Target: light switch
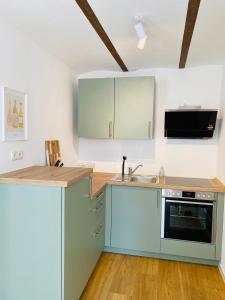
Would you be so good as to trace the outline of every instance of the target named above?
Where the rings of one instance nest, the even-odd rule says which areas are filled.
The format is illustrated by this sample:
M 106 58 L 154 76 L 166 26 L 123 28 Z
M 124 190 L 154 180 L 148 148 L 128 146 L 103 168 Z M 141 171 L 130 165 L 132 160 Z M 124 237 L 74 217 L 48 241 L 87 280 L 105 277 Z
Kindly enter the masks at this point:
M 17 160 L 16 157 L 17 152 L 16 151 L 12 151 L 11 154 L 11 160 L 13 161 Z

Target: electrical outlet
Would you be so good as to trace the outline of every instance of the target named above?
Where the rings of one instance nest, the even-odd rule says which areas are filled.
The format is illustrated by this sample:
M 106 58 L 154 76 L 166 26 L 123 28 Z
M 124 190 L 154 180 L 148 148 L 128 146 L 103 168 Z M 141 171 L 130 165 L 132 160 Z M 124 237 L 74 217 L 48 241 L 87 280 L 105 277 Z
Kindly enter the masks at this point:
M 24 154 L 22 150 L 18 151 L 12 151 L 11 154 L 11 159 L 12 161 L 21 160 L 23 159 L 23 156 Z
M 22 160 L 23 158 L 24 153 L 23 152 L 22 150 L 18 151 L 17 152 L 17 158 L 18 160 Z

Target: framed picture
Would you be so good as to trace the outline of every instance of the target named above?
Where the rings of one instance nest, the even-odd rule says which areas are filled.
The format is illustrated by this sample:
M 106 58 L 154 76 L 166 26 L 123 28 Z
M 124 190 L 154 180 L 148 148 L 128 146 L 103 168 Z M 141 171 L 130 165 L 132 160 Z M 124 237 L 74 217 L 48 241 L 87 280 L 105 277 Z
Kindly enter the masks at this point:
M 6 87 L 2 87 L 2 141 L 18 141 L 27 140 L 28 136 L 27 111 L 27 96 L 25 93 L 14 90 Z

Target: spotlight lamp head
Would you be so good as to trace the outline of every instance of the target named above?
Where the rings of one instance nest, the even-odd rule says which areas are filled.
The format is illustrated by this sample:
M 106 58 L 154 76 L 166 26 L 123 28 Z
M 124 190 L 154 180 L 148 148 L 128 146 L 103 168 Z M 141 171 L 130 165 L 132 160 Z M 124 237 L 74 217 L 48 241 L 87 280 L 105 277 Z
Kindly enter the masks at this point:
M 146 43 L 147 37 L 147 35 L 146 34 L 140 17 L 135 17 L 136 23 L 134 27 L 137 35 L 138 37 L 138 43 L 137 45 L 138 49 L 144 49 Z

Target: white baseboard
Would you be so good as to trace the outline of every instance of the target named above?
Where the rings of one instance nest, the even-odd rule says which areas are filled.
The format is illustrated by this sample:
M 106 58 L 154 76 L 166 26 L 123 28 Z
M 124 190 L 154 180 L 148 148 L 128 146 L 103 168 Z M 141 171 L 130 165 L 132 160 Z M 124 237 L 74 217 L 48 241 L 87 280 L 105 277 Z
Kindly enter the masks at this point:
M 224 283 L 225 281 L 225 273 L 220 263 L 219 268 L 218 266 L 222 279 L 223 277 Z

